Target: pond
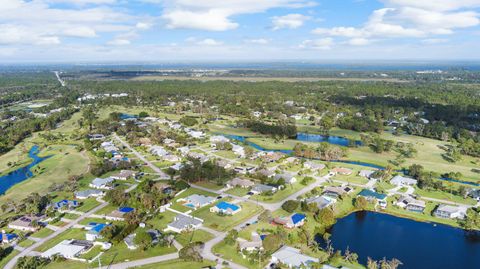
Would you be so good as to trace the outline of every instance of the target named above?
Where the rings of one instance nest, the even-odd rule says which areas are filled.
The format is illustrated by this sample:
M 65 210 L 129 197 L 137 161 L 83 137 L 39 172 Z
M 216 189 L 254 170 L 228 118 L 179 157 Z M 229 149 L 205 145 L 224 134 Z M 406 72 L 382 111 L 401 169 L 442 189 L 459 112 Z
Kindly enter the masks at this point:
M 52 156 L 42 157 L 38 156 L 39 151 L 39 147 L 35 144 L 29 151 L 28 155 L 32 160 L 32 162 L 26 166 L 17 169 L 5 175 L 0 177 L 0 195 L 3 195 L 10 188 L 16 184 L 21 182 L 33 176 L 33 174 L 30 169 L 44 160 Z
M 122 113 L 120 115 L 120 119 L 122 120 L 131 119 L 135 119 L 139 117 L 137 116 L 132 114 Z
M 331 241 L 334 248 L 343 252 L 347 249 L 358 254 L 360 263 L 365 264 L 368 256 L 378 261 L 384 257 L 388 259 L 397 258 L 404 264 L 399 268 L 446 269 L 469 268 L 480 268 L 480 235 L 469 233 L 463 230 L 444 225 L 420 222 L 380 213 L 366 211 L 353 213 L 339 220 L 331 229 Z M 325 245 L 323 241 L 317 238 L 321 245 Z
M 351 140 L 344 137 L 334 136 L 326 136 L 317 134 L 297 133 L 297 138 L 295 139 L 299 141 L 310 142 L 326 142 L 330 144 L 342 146 L 348 146 L 352 145 L 361 146 L 363 142 L 356 140 Z

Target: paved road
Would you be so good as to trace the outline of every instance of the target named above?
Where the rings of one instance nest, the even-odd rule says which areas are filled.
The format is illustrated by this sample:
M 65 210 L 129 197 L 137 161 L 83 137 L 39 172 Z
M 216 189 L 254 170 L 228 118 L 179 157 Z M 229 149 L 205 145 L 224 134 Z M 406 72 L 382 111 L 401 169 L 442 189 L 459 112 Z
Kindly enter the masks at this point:
M 170 177 L 164 172 L 163 171 L 148 160 L 141 154 L 132 147 L 126 142 L 119 137 L 115 132 L 113 135 L 114 138 L 120 142 L 123 146 L 127 148 L 139 159 L 146 164 L 153 170 L 157 173 L 159 174 L 161 179 L 170 179 Z
M 32 245 L 26 248 L 9 261 L 5 266 L 4 269 L 13 269 L 15 266 L 19 258 L 22 257 L 27 256 L 37 248 L 42 245 L 46 242 L 54 238 L 68 229 L 72 227 L 77 224 L 84 219 L 89 217 L 96 212 L 100 210 L 108 205 L 108 203 L 103 203 L 95 208 L 69 223 L 63 227 L 61 227 L 56 231 L 46 237 L 41 239 Z

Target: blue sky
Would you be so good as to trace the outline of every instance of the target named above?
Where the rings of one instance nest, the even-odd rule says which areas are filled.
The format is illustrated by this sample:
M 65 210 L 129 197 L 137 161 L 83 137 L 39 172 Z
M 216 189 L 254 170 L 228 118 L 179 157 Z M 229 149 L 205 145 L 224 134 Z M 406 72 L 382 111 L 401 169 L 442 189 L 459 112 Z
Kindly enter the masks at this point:
M 479 60 L 480 52 L 477 48 L 480 40 L 480 0 L 269 0 L 61 0 L 2 0 L 0 7 L 0 62 L 113 62 L 144 61 L 158 62 L 167 61 L 235 61 L 303 60 L 318 61 L 341 60 Z

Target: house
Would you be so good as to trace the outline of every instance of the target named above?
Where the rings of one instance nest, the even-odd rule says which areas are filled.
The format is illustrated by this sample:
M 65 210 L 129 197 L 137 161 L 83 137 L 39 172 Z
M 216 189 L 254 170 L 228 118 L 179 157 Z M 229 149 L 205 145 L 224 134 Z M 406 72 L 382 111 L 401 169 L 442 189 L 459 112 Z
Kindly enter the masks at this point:
M 199 160 L 201 163 L 205 163 L 205 162 L 209 161 L 209 157 L 203 154 L 195 152 L 190 152 L 189 151 L 188 156 L 191 158 Z
M 165 231 L 172 231 L 178 233 L 182 233 L 182 232 L 194 230 L 198 228 L 202 225 L 203 221 L 203 220 L 196 218 L 192 216 L 188 216 L 180 214 L 177 214 L 173 221 L 174 222 L 169 223 L 166 228 Z
M 211 136 L 210 139 L 211 147 L 216 149 L 217 145 L 218 144 L 222 144 L 231 142 L 230 141 L 230 140 L 224 136 L 220 135 L 216 136 Z
M 359 172 L 359 176 L 364 177 L 368 179 L 372 178 L 371 177 L 375 172 L 376 171 L 370 170 L 362 170 Z
M 232 150 L 234 153 L 236 155 L 241 158 L 244 158 L 245 156 L 245 152 L 244 147 L 234 144 L 232 146 Z
M 5 244 L 11 243 L 12 242 L 18 238 L 18 235 L 13 233 L 7 233 L 3 230 L 2 229 L 1 238 L 1 242 Z
M 91 187 L 96 189 L 100 189 L 109 190 L 113 188 L 111 183 L 114 182 L 114 179 L 110 177 L 106 177 L 108 178 L 96 178 L 88 185 Z
M 353 192 L 353 188 L 352 188 L 348 186 L 336 187 L 332 186 L 328 186 L 324 188 L 323 195 L 329 197 L 337 199 L 342 196 L 350 193 Z
M 215 213 L 219 213 L 227 215 L 233 215 L 239 212 L 240 212 L 241 208 L 240 206 L 230 203 L 223 201 L 222 201 L 210 208 L 210 212 Z
M 102 238 L 100 234 L 103 229 L 108 226 L 110 225 L 108 224 L 98 223 L 94 223 L 92 222 L 87 225 L 85 229 L 88 231 L 85 235 L 87 241 L 94 241 L 98 238 Z
M 178 163 L 173 164 L 175 165 L 170 166 L 170 168 L 176 171 L 180 171 L 184 166 L 182 163 L 178 162 Z
M 398 176 L 393 177 L 390 181 L 391 184 L 397 186 L 412 186 L 417 184 L 417 180 L 416 180 L 412 178 L 406 177 L 400 175 L 396 175 Z
M 184 205 L 191 208 L 196 209 L 203 207 L 212 203 L 217 199 L 214 197 L 207 196 L 196 194 L 194 194 L 187 197 L 178 199 L 177 201 L 180 202 L 184 202 Z
M 235 178 L 234 178 L 228 182 L 227 183 L 227 187 L 233 187 L 248 188 L 254 186 L 255 183 L 250 180 L 246 179 L 242 179 L 242 178 L 237 177 Z
M 252 238 L 251 241 L 248 241 L 241 238 L 237 238 L 237 242 L 239 243 L 239 247 L 241 251 L 253 252 L 254 251 L 261 250 L 263 249 L 263 245 L 261 236 L 257 233 L 256 232 L 252 232 L 251 237 Z
M 164 156 L 163 159 L 164 161 L 173 162 L 177 162 L 181 160 L 178 156 L 171 154 Z
M 137 234 L 131 234 L 129 235 L 124 238 L 124 242 L 126 245 L 128 249 L 133 250 L 135 250 L 139 247 L 134 243 L 134 239 L 136 235 Z
M 76 198 L 81 200 L 90 198 L 91 197 L 99 197 L 104 195 L 105 194 L 102 190 L 94 189 L 86 189 L 88 190 L 78 191 L 74 193 L 75 197 Z
M 326 196 L 318 196 L 320 197 L 315 197 L 307 199 L 304 201 L 308 204 L 315 203 L 320 210 L 324 208 L 326 208 L 334 204 L 337 200 L 334 198 L 333 198 Z
M 27 215 L 19 218 L 13 221 L 8 224 L 8 228 L 18 230 L 30 232 L 34 232 L 38 230 L 38 229 L 44 224 L 39 221 L 44 217 L 40 215 Z
M 116 210 L 113 211 L 104 217 L 108 220 L 115 221 L 124 221 L 124 215 L 128 213 L 132 212 L 136 209 L 129 207 L 121 207 Z
M 294 157 L 289 157 L 285 159 L 285 162 L 291 164 L 297 163 L 299 160 L 298 158 Z
M 127 170 L 121 170 L 120 172 L 110 177 L 116 180 L 126 180 L 130 178 L 135 177 L 136 173 L 135 171 Z
M 318 171 L 324 169 L 326 166 L 324 164 L 311 161 L 308 161 L 304 163 L 304 167 L 311 170 Z
M 79 202 L 75 200 L 67 200 L 65 199 L 58 202 L 52 204 L 52 206 L 55 210 L 64 209 L 70 210 L 75 208 L 79 206 Z
M 469 190 L 468 191 L 468 196 L 469 196 L 477 201 L 480 201 L 480 189 L 471 189 Z
M 283 225 L 284 227 L 292 229 L 293 228 L 299 227 L 304 225 L 304 224 L 306 217 L 304 214 L 296 213 L 295 213 L 288 217 L 278 217 L 274 219 L 274 222 L 277 224 Z
M 396 203 L 396 205 L 409 211 L 422 213 L 424 210 L 426 206 L 425 201 L 421 200 L 418 200 L 408 195 L 404 195 L 400 197 Z
M 55 246 L 40 255 L 45 258 L 50 258 L 56 255 L 59 255 L 67 259 L 76 259 L 82 254 L 86 253 L 88 251 L 93 247 L 93 243 L 89 241 L 81 240 L 64 240 Z
M 90 134 L 92 135 L 88 135 L 88 139 L 92 141 L 100 140 L 104 140 L 105 138 L 106 137 L 102 134 Z
M 252 173 L 254 172 L 256 168 L 252 166 L 248 166 L 246 167 L 242 166 L 238 166 L 234 168 L 234 171 L 240 174 L 244 174 L 244 175 L 248 173 Z
M 339 175 L 337 174 L 344 175 L 350 175 L 354 172 L 350 169 L 346 168 L 337 167 L 333 169 L 329 172 L 332 173 L 334 175 Z
M 228 169 L 232 168 L 232 164 L 228 161 L 224 159 L 217 159 L 215 162 L 216 165 L 225 169 Z
M 257 184 L 252 187 L 251 192 L 254 194 L 259 194 L 267 192 L 270 192 L 275 193 L 278 189 L 277 187 L 268 185 L 261 184 Z
M 205 133 L 200 131 L 190 130 L 186 132 L 187 134 L 193 138 L 199 139 L 204 137 L 205 135 Z
M 267 153 L 260 156 L 261 159 L 266 162 L 275 162 L 282 158 L 285 155 L 279 152 L 267 152 Z
M 440 218 L 457 219 L 464 219 L 466 215 L 467 208 L 458 206 L 455 206 L 442 204 L 438 206 L 434 213 L 435 216 Z
M 385 208 L 387 204 L 386 201 L 387 195 L 385 194 L 381 194 L 371 190 L 367 189 L 363 189 L 358 195 L 358 196 L 362 196 L 366 198 L 366 199 L 370 201 L 374 201 L 378 203 L 382 208 Z
M 168 155 L 170 153 L 162 147 L 160 146 L 151 146 L 150 149 L 150 153 L 157 156 L 162 158 Z
M 280 263 L 285 265 L 289 268 L 304 268 L 308 268 L 309 264 L 314 263 L 318 263 L 319 259 L 302 254 L 299 249 L 294 248 L 287 246 L 282 246 L 279 250 L 272 254 L 272 258 L 271 261 L 273 264 Z
M 283 179 L 284 180 L 286 184 L 292 184 L 296 182 L 297 180 L 292 174 L 287 172 L 284 172 L 280 174 L 276 174 L 274 177 L 276 181 Z
M 176 149 L 184 156 L 188 154 L 190 152 L 190 148 L 187 146 L 183 146 L 185 147 L 180 147 Z
M 265 168 L 257 171 L 258 174 L 263 176 L 269 178 L 273 177 L 275 175 L 275 171 L 270 169 Z

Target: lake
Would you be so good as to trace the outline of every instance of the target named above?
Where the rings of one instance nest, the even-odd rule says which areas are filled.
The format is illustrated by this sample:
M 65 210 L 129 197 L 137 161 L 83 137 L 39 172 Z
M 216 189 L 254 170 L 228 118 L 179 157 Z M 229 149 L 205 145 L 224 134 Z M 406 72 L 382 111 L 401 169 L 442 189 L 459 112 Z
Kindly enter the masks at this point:
M 28 155 L 32 160 L 32 162 L 26 166 L 17 169 L 5 175 L 0 177 L 0 195 L 3 195 L 10 188 L 16 184 L 21 182 L 33 176 L 33 174 L 30 169 L 34 166 L 51 156 L 43 157 L 38 156 L 39 151 L 39 147 L 35 144 L 29 151 Z
M 316 134 L 298 133 L 297 136 L 296 140 L 306 142 L 326 142 L 330 144 L 342 146 L 347 146 L 352 145 L 361 146 L 363 142 L 356 140 L 351 140 L 344 137 L 334 136 L 327 136 Z
M 398 258 L 404 265 L 399 268 L 446 269 L 471 268 L 480 268 L 480 235 L 474 236 L 461 229 L 439 224 L 425 223 L 374 212 L 355 212 L 339 220 L 331 229 L 331 240 L 334 248 L 344 251 L 349 247 L 350 251 L 358 253 L 360 263 L 365 264 L 368 256 L 378 261 L 384 257 L 388 259 Z

